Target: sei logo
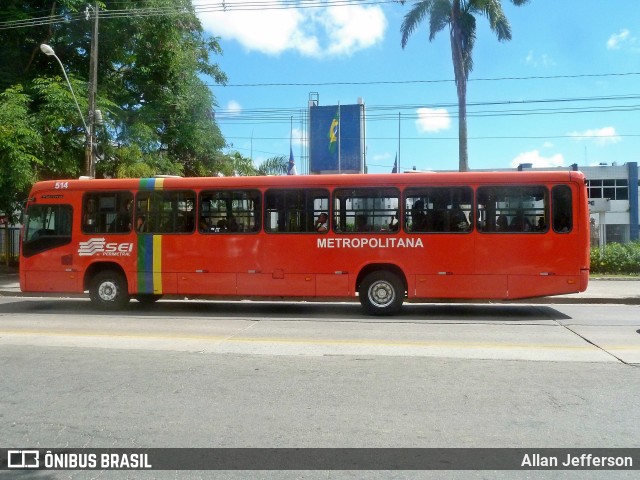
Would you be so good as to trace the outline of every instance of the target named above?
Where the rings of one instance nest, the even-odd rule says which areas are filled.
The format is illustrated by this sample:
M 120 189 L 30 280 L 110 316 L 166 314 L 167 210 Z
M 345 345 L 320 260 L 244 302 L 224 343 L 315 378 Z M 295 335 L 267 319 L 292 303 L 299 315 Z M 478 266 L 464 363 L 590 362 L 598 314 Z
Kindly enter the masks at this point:
M 133 243 L 125 242 L 126 243 L 110 242 L 107 243 L 105 238 L 93 238 L 85 242 L 80 242 L 79 245 L 78 252 L 79 256 L 129 256 L 133 251 Z

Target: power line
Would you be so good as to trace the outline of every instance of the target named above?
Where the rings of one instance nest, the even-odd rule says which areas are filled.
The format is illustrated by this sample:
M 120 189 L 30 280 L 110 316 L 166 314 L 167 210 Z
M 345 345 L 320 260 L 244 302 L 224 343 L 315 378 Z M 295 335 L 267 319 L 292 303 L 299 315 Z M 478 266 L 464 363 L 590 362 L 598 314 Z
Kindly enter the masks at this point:
M 607 137 L 599 137 L 591 135 L 577 134 L 568 134 L 566 135 L 547 135 L 525 136 L 520 135 L 508 136 L 469 136 L 468 140 L 527 140 L 568 139 L 588 139 L 609 138 Z M 289 135 L 280 137 L 242 136 L 231 136 L 225 137 L 225 139 L 238 141 L 241 140 L 261 140 L 270 141 L 289 140 Z M 458 141 L 460 137 L 406 137 L 402 136 L 402 141 L 450 141 Z M 367 136 L 367 140 L 393 140 L 397 141 L 398 137 Z M 640 138 L 640 134 L 619 134 L 615 133 L 615 138 Z M 271 152 L 262 152 L 266 154 Z
M 295 9 L 309 9 L 360 5 L 363 6 L 380 5 L 398 2 L 394 0 L 265 0 L 254 0 L 250 2 L 230 1 L 225 1 L 219 2 L 209 2 L 188 6 L 150 7 L 107 10 L 101 11 L 101 19 L 105 19 L 125 17 L 139 17 L 158 16 L 187 15 L 200 13 L 244 11 L 257 11 Z M 68 14 L 66 15 L 55 15 L 0 22 L 0 30 L 32 27 L 85 19 L 85 14 Z
M 285 82 L 263 83 L 226 84 L 222 87 L 284 87 L 303 86 L 307 87 L 338 86 L 387 85 L 420 84 L 454 83 L 455 79 L 433 79 L 429 80 L 419 79 L 417 80 L 406 80 L 390 81 L 386 80 L 374 81 L 345 81 L 323 82 Z M 640 72 L 625 72 L 621 73 L 584 74 L 566 75 L 540 76 L 504 77 L 470 78 L 467 82 L 511 81 L 549 80 L 562 79 L 591 78 L 632 76 L 639 76 Z M 220 86 L 216 84 L 207 84 L 208 87 Z
M 637 103 L 616 105 L 616 103 L 640 100 L 640 94 L 630 94 L 626 95 L 539 99 L 512 101 L 489 101 L 468 103 L 468 117 L 524 115 L 535 114 L 539 115 L 581 113 L 595 113 L 637 111 L 640 107 Z M 230 124 L 235 123 L 277 123 L 289 121 L 291 116 L 304 119 L 308 110 L 301 108 L 264 108 L 244 109 L 240 111 L 233 109 L 216 109 L 216 120 L 222 123 Z M 416 110 L 426 107 L 433 109 L 452 108 L 457 109 L 457 103 L 439 103 L 437 104 L 412 104 L 367 106 L 366 121 L 382 121 L 395 120 L 398 111 L 411 111 L 403 114 L 405 119 L 416 119 L 422 117 Z M 607 105 L 597 106 L 590 105 L 586 106 L 547 108 L 508 108 L 475 110 L 476 108 L 489 106 L 498 107 L 512 107 L 516 106 L 579 103 L 607 102 Z M 452 116 L 456 114 L 447 112 L 443 116 Z

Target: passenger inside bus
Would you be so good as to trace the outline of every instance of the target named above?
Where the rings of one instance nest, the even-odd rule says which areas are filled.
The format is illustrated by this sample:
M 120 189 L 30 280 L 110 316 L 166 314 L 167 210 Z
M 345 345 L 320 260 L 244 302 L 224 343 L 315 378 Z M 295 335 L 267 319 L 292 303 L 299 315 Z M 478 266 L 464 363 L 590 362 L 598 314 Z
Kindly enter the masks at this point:
M 229 215 L 227 218 L 227 230 L 230 232 L 238 232 L 239 230 L 239 226 L 234 215 Z
M 205 217 L 206 216 L 201 216 L 199 222 L 199 231 L 202 232 L 209 232 L 211 229 L 209 218 Z
M 214 232 L 218 233 L 223 232 L 237 232 L 242 230 L 236 219 L 234 215 L 230 214 L 225 218 L 219 219 L 215 227 L 209 227 L 209 222 L 205 219 L 206 220 L 201 219 L 200 226 L 201 231 Z
M 86 203 L 85 209 L 85 213 L 83 221 L 83 231 L 88 233 L 96 231 L 97 217 L 96 201 L 95 198 L 89 198 Z
M 469 228 L 469 222 L 466 217 L 463 211 L 456 205 L 449 213 L 449 231 L 458 232 L 466 232 Z
M 396 211 L 394 216 L 391 219 L 388 226 L 388 231 L 393 232 L 397 232 L 399 229 L 399 224 L 400 226 L 398 211 Z
M 525 216 L 523 210 L 518 210 L 515 215 L 511 222 L 510 226 L 510 230 L 516 232 L 527 232 L 532 231 L 532 226 L 529 218 Z
M 509 227 L 509 222 L 507 216 L 503 214 L 501 214 L 497 217 L 496 224 L 496 230 L 499 231 L 508 231 Z
M 424 211 L 424 202 L 421 200 L 417 200 L 414 204 L 411 213 L 412 227 L 412 231 L 426 231 L 427 224 L 426 223 L 426 215 Z
M 367 217 L 366 215 L 357 215 L 356 218 L 355 232 L 366 232 L 370 231 L 370 227 L 368 226 Z
M 131 223 L 132 217 L 131 213 L 133 204 L 133 199 L 131 199 L 125 203 L 121 204 L 121 208 L 116 215 L 116 217 L 111 224 L 109 228 L 109 232 L 120 233 L 125 233 L 130 231 L 132 226 Z
M 318 232 L 327 232 L 328 228 L 328 216 L 326 213 L 322 212 L 318 217 L 314 225 L 314 229 Z

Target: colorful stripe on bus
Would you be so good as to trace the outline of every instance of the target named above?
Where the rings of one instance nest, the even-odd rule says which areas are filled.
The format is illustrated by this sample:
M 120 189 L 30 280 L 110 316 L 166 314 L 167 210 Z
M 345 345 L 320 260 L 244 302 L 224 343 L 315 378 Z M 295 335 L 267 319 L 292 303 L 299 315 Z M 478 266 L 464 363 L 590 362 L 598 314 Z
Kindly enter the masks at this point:
M 145 294 L 154 294 L 159 295 L 163 293 L 162 284 L 162 235 L 140 234 L 138 237 L 138 266 L 138 292 Z M 164 185 L 164 178 L 145 178 L 140 180 L 140 190 L 162 190 Z

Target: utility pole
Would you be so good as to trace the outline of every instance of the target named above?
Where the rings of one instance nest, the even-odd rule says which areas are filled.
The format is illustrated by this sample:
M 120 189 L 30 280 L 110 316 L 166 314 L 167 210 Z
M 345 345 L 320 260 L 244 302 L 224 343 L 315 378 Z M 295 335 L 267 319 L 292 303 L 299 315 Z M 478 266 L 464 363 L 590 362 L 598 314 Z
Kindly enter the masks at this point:
M 88 177 L 95 178 L 96 151 L 95 147 L 96 143 L 95 127 L 96 123 L 96 108 L 97 86 L 98 43 L 98 30 L 99 8 L 97 0 L 93 8 L 94 16 L 93 32 L 91 40 L 90 55 L 89 87 L 88 100 L 89 110 L 87 138 L 85 153 L 85 172 Z M 86 12 L 88 18 L 89 7 Z
M 401 173 L 401 112 L 399 112 L 398 115 L 398 152 L 397 173 Z

